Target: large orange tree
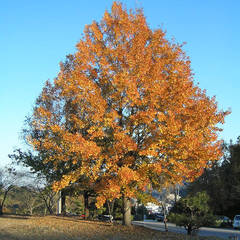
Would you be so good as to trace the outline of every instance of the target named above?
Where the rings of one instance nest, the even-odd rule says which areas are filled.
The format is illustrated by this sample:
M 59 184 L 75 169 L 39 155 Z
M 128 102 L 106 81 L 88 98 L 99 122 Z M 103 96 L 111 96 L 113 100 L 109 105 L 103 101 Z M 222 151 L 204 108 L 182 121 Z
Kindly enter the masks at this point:
M 221 145 L 217 138 L 219 129 L 218 124 L 223 122 L 227 112 L 219 111 L 215 99 L 209 97 L 194 83 L 189 59 L 182 50 L 182 46 L 168 40 L 161 29 L 151 30 L 146 22 L 142 10 L 128 11 L 119 3 L 113 2 L 111 12 L 106 11 L 101 21 L 85 26 L 84 36 L 77 45 L 76 53 L 68 56 L 53 84 L 47 82 L 36 103 L 30 126 L 33 132 L 38 132 L 38 137 L 29 136 L 29 141 L 38 151 L 43 150 L 48 153 L 45 162 L 51 161 L 57 166 L 59 162 L 66 162 L 65 166 L 70 172 L 54 183 L 53 188 L 57 191 L 83 178 L 98 192 L 97 205 L 101 206 L 107 200 L 123 197 L 123 204 L 124 224 L 130 225 L 130 206 L 129 199 L 135 197 L 149 187 L 159 188 L 164 185 L 190 181 L 201 174 L 202 170 L 212 161 L 219 159 L 221 155 Z

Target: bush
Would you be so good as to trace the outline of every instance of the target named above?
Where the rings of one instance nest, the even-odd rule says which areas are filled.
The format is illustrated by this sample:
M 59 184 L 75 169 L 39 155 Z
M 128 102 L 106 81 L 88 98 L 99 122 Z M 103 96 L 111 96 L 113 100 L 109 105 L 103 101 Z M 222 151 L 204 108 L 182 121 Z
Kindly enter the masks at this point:
M 215 218 L 211 213 L 209 209 L 208 202 L 209 197 L 208 196 L 205 192 L 200 192 L 193 196 L 190 195 L 186 197 L 179 200 L 175 205 L 171 211 L 171 213 L 168 218 L 172 222 L 179 226 L 184 226 L 187 231 L 188 235 L 192 235 L 193 232 L 197 231 L 200 227 L 204 226 L 208 226 L 212 225 L 215 221 Z

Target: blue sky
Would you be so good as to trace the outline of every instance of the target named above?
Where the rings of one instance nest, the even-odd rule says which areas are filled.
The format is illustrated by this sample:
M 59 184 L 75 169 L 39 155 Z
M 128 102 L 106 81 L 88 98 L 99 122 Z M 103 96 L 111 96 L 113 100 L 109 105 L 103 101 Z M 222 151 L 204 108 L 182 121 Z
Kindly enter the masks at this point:
M 20 134 L 26 115 L 30 114 L 35 100 L 40 93 L 46 79 L 52 80 L 57 74 L 59 70 L 59 62 L 65 59 L 66 55 L 75 51 L 75 45 L 81 38 L 84 26 L 95 20 L 99 21 L 106 9 L 110 9 L 112 0 L 94 0 L 90 1 L 72 0 L 67 1 L 59 0 L 43 0 L 39 1 L 25 0 L 2 1 L 0 9 L 0 112 L 0 167 L 10 162 L 7 156 L 15 148 L 23 146 Z M 218 102 L 219 109 L 226 109 L 231 108 L 232 114 L 226 118 L 220 138 L 228 141 L 232 138 L 234 142 L 240 134 L 240 109 L 239 105 L 240 75 L 240 19 L 239 15 L 240 1 L 235 0 L 126 0 L 122 1 L 128 8 L 143 7 L 147 21 L 151 28 L 161 28 L 167 31 L 168 38 L 174 37 L 178 43 L 187 42 L 184 49 L 192 62 L 192 68 L 195 75 L 195 81 L 199 83 L 200 87 L 206 89 L 209 96 L 215 95 Z

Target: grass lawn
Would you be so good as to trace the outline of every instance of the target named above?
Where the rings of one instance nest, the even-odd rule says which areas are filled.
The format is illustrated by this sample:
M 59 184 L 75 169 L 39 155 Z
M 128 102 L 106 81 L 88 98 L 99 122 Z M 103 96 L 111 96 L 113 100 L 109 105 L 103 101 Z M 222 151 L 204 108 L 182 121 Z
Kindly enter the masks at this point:
M 81 220 L 75 217 L 61 217 L 57 216 L 37 217 L 25 217 L 10 215 L 5 215 L 0 218 L 0 240 L 91 240 L 161 240 L 182 240 L 189 239 L 187 236 L 171 233 L 156 231 L 137 226 L 126 227 L 121 225 L 111 225 L 110 223 L 102 222 L 97 222 Z M 193 238 L 204 240 L 209 238 Z

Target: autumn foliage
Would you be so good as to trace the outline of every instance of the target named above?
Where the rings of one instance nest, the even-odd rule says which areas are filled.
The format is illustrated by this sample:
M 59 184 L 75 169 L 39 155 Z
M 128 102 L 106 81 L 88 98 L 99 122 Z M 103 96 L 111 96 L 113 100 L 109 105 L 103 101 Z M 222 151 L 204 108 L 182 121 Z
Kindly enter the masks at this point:
M 219 159 L 222 153 L 220 143 L 217 139 L 218 124 L 223 123 L 226 112 L 218 111 L 215 98 L 210 98 L 194 83 L 189 59 L 182 50 L 182 46 L 168 40 L 161 29 L 151 30 L 141 10 L 128 11 L 119 3 L 113 2 L 111 12 L 106 11 L 101 21 L 85 26 L 84 37 L 77 45 L 76 53 L 68 56 L 66 62 L 61 64 L 61 69 L 53 84 L 47 82 L 40 96 L 37 100 L 31 122 L 31 127 L 37 135 L 31 134 L 29 140 L 36 150 L 48 152 L 46 160 L 56 163 L 65 162 L 70 171 L 59 181 L 55 182 L 53 188 L 57 191 L 77 181 L 83 177 L 95 188 L 98 194 L 98 206 L 102 205 L 105 201 L 124 196 L 129 198 L 135 197 L 147 187 L 161 188 L 161 186 L 191 180 L 200 175 L 204 167 L 210 162 Z

